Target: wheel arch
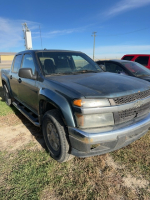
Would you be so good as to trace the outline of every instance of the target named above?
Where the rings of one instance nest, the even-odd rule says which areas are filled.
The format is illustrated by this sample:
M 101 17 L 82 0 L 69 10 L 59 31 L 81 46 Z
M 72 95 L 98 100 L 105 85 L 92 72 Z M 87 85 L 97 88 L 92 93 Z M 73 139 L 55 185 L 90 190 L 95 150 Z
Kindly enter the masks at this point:
M 41 89 L 39 93 L 39 107 L 40 123 L 42 123 L 42 119 L 45 112 L 43 112 L 43 103 L 46 104 L 46 107 L 51 109 L 45 109 L 45 111 L 47 111 L 53 109 L 59 109 L 61 114 L 61 116 L 65 124 L 66 125 L 71 127 L 75 127 L 75 122 L 74 120 L 72 111 L 68 101 L 67 101 L 65 97 L 64 97 L 58 93 L 50 90 L 48 89 Z
M 2 82 L 2 86 L 3 88 L 5 83 L 6 85 L 11 96 L 12 96 L 10 85 L 8 77 L 6 75 L 2 74 L 1 76 Z

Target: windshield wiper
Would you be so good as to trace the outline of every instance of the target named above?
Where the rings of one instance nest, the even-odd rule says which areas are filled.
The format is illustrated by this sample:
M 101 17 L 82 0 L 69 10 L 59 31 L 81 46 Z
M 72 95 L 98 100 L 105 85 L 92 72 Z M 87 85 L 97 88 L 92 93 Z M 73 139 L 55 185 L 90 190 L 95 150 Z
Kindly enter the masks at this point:
M 45 75 L 47 76 L 52 76 L 55 75 L 53 76 L 57 75 L 55 76 L 60 75 L 76 75 L 80 73 L 98 73 L 102 71 L 87 70 L 78 70 L 80 71 L 70 72 L 64 72 L 60 73 L 62 72 L 49 74 Z
M 65 72 L 63 73 L 58 73 L 46 74 L 46 76 L 54 76 L 57 75 L 55 76 L 59 75 L 57 76 L 62 75 L 69 75 L 74 73 L 70 72 Z
M 73 72 L 76 73 L 97 73 L 102 71 L 89 70 L 80 70 L 78 71 Z
M 150 75 L 144 74 L 140 74 L 135 76 L 139 77 L 149 77 Z
M 56 73 L 57 76 L 57 74 L 60 75 L 75 75 L 75 73 L 73 72 L 64 72 L 60 73 Z

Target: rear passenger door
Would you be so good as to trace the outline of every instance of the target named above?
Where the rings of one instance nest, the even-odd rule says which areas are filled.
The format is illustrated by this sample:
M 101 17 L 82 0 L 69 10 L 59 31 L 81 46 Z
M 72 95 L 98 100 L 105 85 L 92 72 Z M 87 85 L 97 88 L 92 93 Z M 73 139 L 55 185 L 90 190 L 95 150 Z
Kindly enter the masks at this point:
M 19 89 L 18 94 L 19 92 L 19 98 L 21 101 L 21 103 L 31 110 L 33 112 L 37 114 L 38 106 L 38 92 L 37 81 L 35 80 L 30 79 L 26 78 L 20 78 Z M 27 53 L 28 54 L 24 54 L 22 62 L 21 68 L 31 68 L 32 70 L 32 74 L 34 75 L 36 70 L 35 69 L 34 59 L 33 59 L 32 55 Z
M 137 62 L 145 66 L 146 67 L 148 67 L 149 57 L 150 56 L 138 56 L 135 60 L 135 62 Z
M 21 54 L 17 55 L 16 55 L 13 62 L 11 70 L 11 74 L 9 78 L 10 82 L 10 85 L 13 96 L 15 99 L 19 100 L 19 94 L 18 96 L 19 86 L 19 81 L 18 72 L 20 68 L 21 64 L 22 56 Z

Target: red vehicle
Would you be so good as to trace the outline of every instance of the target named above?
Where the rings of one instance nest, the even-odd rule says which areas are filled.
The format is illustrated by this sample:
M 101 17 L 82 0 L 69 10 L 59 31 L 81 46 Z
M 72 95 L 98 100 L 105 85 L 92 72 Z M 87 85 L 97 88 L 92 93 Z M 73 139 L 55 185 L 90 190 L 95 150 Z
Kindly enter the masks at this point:
M 125 55 L 120 59 L 125 60 L 134 61 L 139 63 L 143 65 L 149 69 L 150 69 L 150 54 L 127 54 Z

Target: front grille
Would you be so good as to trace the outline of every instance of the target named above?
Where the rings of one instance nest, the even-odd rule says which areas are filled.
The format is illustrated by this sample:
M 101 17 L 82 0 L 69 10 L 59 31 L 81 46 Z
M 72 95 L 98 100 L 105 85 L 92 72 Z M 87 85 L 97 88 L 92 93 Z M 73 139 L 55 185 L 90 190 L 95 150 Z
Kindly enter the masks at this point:
M 148 103 L 140 107 L 136 108 L 129 109 L 119 112 L 118 111 L 119 117 L 123 119 L 130 116 L 135 116 L 146 110 L 150 108 L 150 103 Z
M 117 124 L 121 123 L 126 122 L 135 118 L 135 117 L 139 117 L 143 115 L 148 114 L 150 111 L 150 102 L 137 108 L 133 108 L 118 112 L 114 113 L 115 123 L 116 124 Z
M 142 99 L 147 97 L 150 96 L 150 90 L 146 90 L 146 91 L 141 92 L 125 96 L 119 97 L 117 97 L 113 99 L 115 103 L 115 105 L 119 105 L 124 104 L 131 102 L 132 102 L 138 99 Z

